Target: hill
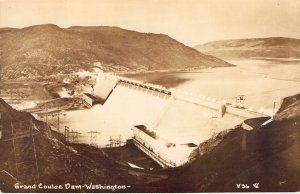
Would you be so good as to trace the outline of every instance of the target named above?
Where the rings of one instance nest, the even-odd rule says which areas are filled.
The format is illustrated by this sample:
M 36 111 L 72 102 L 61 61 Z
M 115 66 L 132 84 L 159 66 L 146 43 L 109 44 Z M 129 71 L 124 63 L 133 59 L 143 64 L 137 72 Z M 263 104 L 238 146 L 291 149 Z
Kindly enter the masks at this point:
M 259 192 L 264 191 L 291 191 L 300 191 L 300 157 L 299 153 L 300 149 L 300 94 L 283 99 L 281 107 L 275 116 L 273 121 L 262 127 L 249 131 L 239 128 L 233 129 L 222 133 L 200 145 L 197 159 L 190 165 L 177 171 L 166 181 L 162 183 L 166 191 L 187 192 L 231 192 L 236 191 L 240 192 L 253 191 Z M 241 184 L 247 184 L 250 188 L 242 188 Z M 256 184 L 257 188 L 252 184 Z
M 201 52 L 218 57 L 224 59 L 235 59 L 242 58 L 240 59 L 259 58 L 300 58 L 300 39 L 289 38 L 277 37 L 272 37 L 270 38 L 263 38 L 243 39 L 225 40 L 209 42 L 205 44 L 195 46 L 194 48 Z
M 0 192 L 43 192 L 110 192 L 114 191 L 123 192 L 135 191 L 136 189 L 143 188 L 144 184 L 159 180 L 167 175 L 156 175 L 154 170 L 146 170 L 134 169 L 129 166 L 127 162 L 132 162 L 134 157 L 140 161 L 145 160 L 144 153 L 134 147 L 130 147 L 99 149 L 88 145 L 78 144 L 66 143 L 63 135 L 52 130 L 45 123 L 35 119 L 31 114 L 24 112 L 17 111 L 0 98 L 0 111 L 1 115 L 0 124 L 0 129 L 2 133 L 0 140 Z M 73 190 L 69 190 L 65 188 L 61 190 L 45 189 L 36 188 L 31 190 L 18 190 L 13 187 L 16 182 L 29 185 L 42 183 L 44 185 L 63 185 L 67 183 L 82 185 L 86 184 L 119 185 L 125 185 L 132 186 L 125 189 L 100 189 L 90 190 L 86 187 Z M 34 162 L 34 155 L 36 155 L 37 161 L 37 167 Z M 15 139 L 13 143 L 12 139 L 12 127 Z M 32 129 L 33 138 L 29 133 L 30 127 Z M 119 155 L 118 159 L 113 155 Z M 34 144 L 32 139 L 34 138 Z
M 104 26 L 98 27 L 72 27 L 64 29 L 51 24 L 27 27 L 22 29 L 14 29 L 10 28 L 0 29 L 0 73 L 2 79 L 11 79 L 23 77 L 41 76 L 71 73 L 83 69 L 85 70 L 90 68 L 95 64 L 100 65 L 104 71 L 120 72 L 137 71 L 160 70 L 199 68 L 226 66 L 231 66 L 228 63 L 214 57 L 203 54 L 192 48 L 188 47 L 166 35 L 161 34 L 143 33 L 127 30 L 116 27 L 108 27 Z

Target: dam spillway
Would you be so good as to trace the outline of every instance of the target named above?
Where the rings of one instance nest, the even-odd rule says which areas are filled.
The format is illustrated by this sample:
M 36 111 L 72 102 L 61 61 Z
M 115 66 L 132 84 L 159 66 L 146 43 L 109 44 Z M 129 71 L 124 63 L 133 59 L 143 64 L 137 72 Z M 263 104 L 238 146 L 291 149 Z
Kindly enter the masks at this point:
M 169 89 L 159 86 L 108 74 L 100 74 L 94 88 L 94 95 L 102 100 L 101 113 L 103 122 L 107 123 L 109 130 L 114 131 L 124 131 L 125 138 L 133 138 L 136 145 L 143 151 L 151 157 L 166 166 L 172 167 L 181 165 L 187 162 L 189 154 L 202 142 L 210 138 L 221 131 L 232 128 L 243 123 L 248 119 L 266 117 L 266 115 L 243 108 L 225 104 L 212 98 L 203 97 L 198 95 Z M 144 126 L 142 131 L 141 127 L 135 126 Z M 151 135 L 153 131 L 155 136 Z

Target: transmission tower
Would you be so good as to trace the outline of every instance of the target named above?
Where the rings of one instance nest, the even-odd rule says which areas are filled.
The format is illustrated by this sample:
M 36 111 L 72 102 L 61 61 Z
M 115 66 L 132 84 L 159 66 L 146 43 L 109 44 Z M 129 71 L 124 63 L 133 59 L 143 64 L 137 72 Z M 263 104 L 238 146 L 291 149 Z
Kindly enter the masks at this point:
M 60 132 L 60 116 L 63 115 L 64 117 L 64 119 L 67 114 L 65 113 L 61 113 L 61 112 L 59 109 L 56 113 L 52 113 L 51 115 L 52 117 L 52 121 L 54 117 L 57 117 L 57 123 L 56 127 L 58 132 Z M 55 124 L 52 123 L 52 125 L 56 126 L 55 125 Z
M 97 142 L 96 144 L 97 140 L 97 135 L 101 133 L 96 130 L 94 132 L 92 129 L 87 133 L 90 133 L 90 145 L 97 147 Z
M 69 134 L 71 138 L 71 142 L 73 143 L 77 143 L 78 137 L 80 133 L 76 131 L 75 131 L 72 129 L 69 133 Z

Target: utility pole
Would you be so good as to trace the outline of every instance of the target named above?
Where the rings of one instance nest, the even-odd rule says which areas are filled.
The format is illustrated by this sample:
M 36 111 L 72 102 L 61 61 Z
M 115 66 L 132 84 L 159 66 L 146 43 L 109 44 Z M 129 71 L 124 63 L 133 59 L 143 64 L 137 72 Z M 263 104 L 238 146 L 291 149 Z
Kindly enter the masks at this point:
M 11 123 L 11 133 L 13 146 L 14 156 L 15 161 L 15 165 L 17 176 L 16 176 L 19 181 L 19 175 L 18 166 L 17 157 L 15 144 L 14 133 L 14 128 L 12 122 Z
M 48 109 L 46 108 L 44 108 L 44 113 L 41 114 L 41 118 L 44 118 L 45 116 L 45 121 L 44 119 L 45 123 L 45 127 L 44 125 L 45 130 L 47 130 L 48 124 Z M 50 136 L 51 134 L 51 129 L 50 131 Z
M 46 131 L 48 127 L 48 109 L 47 108 L 45 109 L 46 113 Z M 51 130 L 51 127 L 50 125 L 49 132 L 50 138 L 52 134 Z
M 38 180 L 39 178 L 39 171 L 37 161 L 37 154 L 35 146 L 35 141 L 33 133 L 33 127 L 32 118 L 30 121 L 31 127 L 30 125 L 30 130 L 33 146 L 34 156 L 35 160 L 35 164 L 37 175 Z
M 64 117 L 64 119 L 67 114 L 65 113 L 59 113 L 62 111 L 58 110 L 57 113 L 53 114 L 52 115 L 52 120 L 54 116 L 57 116 L 57 129 L 59 133 L 60 131 L 60 115 L 63 115 Z
M 69 157 L 67 149 L 68 149 L 69 137 L 69 127 L 67 126 L 66 125 L 64 130 L 65 130 L 64 136 L 65 138 L 65 143 L 64 141 L 65 144 L 65 148 L 64 150 L 65 154 L 64 155 L 66 160 L 69 162 Z
M 111 135 L 109 141 L 110 142 L 109 147 L 112 147 L 113 145 L 113 140 Z
M 47 108 L 45 109 L 46 113 L 46 123 L 48 126 L 48 109 Z
M 276 102 L 274 102 L 273 107 L 273 119 L 275 115 L 275 110 Z
M 69 141 L 69 127 L 67 126 L 65 126 L 65 135 L 64 133 L 65 139 L 65 143 L 66 145 Z
M 58 125 L 57 123 L 58 128 L 58 132 L 60 132 L 60 112 L 59 109 L 57 114 L 58 120 Z

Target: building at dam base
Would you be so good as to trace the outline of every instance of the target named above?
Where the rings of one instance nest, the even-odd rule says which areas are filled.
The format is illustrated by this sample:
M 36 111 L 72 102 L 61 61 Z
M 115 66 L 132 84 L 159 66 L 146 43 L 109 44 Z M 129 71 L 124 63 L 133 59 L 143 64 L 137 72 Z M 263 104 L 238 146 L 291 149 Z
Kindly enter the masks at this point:
M 200 143 L 210 138 L 220 132 L 227 129 L 233 128 L 238 125 L 242 125 L 248 119 L 265 117 L 259 124 L 263 123 L 267 118 L 265 114 L 251 111 L 245 108 L 236 107 L 216 101 L 215 99 L 207 98 L 192 94 L 181 92 L 174 89 L 170 89 L 125 78 L 102 73 L 100 74 L 94 87 L 94 96 L 98 97 L 102 102 L 101 113 L 103 121 L 111 131 L 123 131 L 121 135 L 126 138 L 132 138 L 135 145 L 152 158 L 163 167 L 174 167 L 179 166 L 187 162 L 190 154 L 195 150 Z M 247 129 L 251 129 L 251 126 L 247 125 Z

